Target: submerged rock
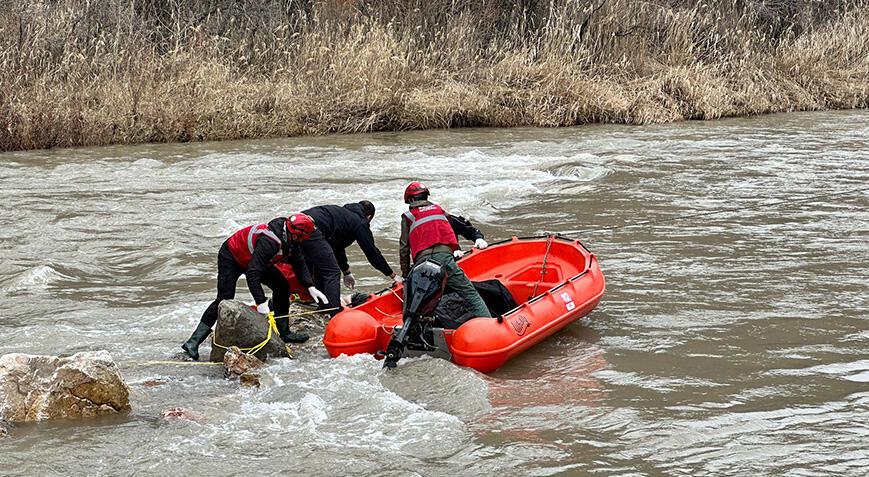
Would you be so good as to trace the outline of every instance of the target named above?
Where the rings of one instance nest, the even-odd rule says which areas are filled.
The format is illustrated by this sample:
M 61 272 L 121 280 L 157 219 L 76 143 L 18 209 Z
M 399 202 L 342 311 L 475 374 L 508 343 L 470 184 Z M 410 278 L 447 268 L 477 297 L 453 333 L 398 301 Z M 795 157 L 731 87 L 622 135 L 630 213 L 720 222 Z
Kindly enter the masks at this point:
M 269 326 L 267 318 L 263 315 L 251 309 L 248 305 L 236 300 L 224 300 L 219 304 L 218 319 L 214 331 L 214 344 L 211 351 L 210 358 L 211 362 L 222 362 L 227 351 L 224 347 L 250 348 L 264 341 L 268 335 Z M 290 357 L 284 343 L 277 334 L 273 332 L 269 342 L 253 356 L 265 361 L 268 357 Z
M 181 420 L 196 421 L 197 417 L 190 411 L 184 408 L 179 407 L 175 407 L 164 410 L 161 414 L 161 417 L 165 420 L 170 421 Z
M 27 422 L 54 419 L 89 417 L 130 410 L 129 390 L 110 354 L 105 351 L 81 352 L 69 357 L 41 356 L 16 353 L 0 356 L 0 418 L 10 422 Z
M 259 374 L 251 373 L 246 373 L 239 376 L 239 381 L 242 386 L 251 387 L 260 387 L 261 383 L 260 382 L 260 378 Z
M 11 425 L 5 421 L 1 419 L 0 420 L 0 439 L 2 439 L 9 436 L 9 435 L 11 431 Z

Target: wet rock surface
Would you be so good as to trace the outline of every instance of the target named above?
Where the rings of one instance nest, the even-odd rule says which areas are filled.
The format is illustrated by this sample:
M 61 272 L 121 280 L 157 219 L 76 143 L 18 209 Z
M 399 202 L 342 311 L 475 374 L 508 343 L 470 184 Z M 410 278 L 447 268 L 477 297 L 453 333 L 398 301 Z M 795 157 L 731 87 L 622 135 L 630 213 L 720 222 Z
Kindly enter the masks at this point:
M 246 373 L 239 376 L 239 381 L 242 386 L 249 387 L 254 387 L 259 388 L 261 384 L 260 375 L 255 373 Z
M 11 425 L 5 421 L 1 419 L 0 420 L 0 440 L 9 436 L 11 432 Z
M 215 337 L 216 343 L 223 346 L 212 346 L 210 357 L 211 362 L 223 362 L 227 349 L 232 346 L 242 349 L 258 345 L 268 336 L 268 322 L 265 316 L 254 311 L 247 305 L 237 300 L 224 300 L 219 307 L 219 316 L 215 329 Z M 309 308 L 294 303 L 290 305 L 289 318 L 277 318 L 280 320 L 289 319 L 289 331 L 309 334 L 313 338 L 304 344 L 290 343 L 293 349 L 300 347 L 307 348 L 320 342 L 315 336 L 322 336 L 330 315 L 323 313 L 318 313 Z M 253 355 L 261 361 L 266 361 L 271 357 L 292 357 L 285 344 L 274 331 L 270 340 L 264 347 Z
M 269 325 L 267 317 L 253 310 L 247 305 L 242 302 L 234 300 L 224 300 L 219 304 L 218 319 L 214 331 L 214 342 L 210 356 L 211 362 L 223 362 L 228 347 L 248 348 L 258 345 L 268 337 Z M 289 357 L 286 347 L 278 335 L 273 332 L 269 341 L 253 355 L 263 361 L 271 357 Z
M 260 376 L 254 371 L 263 367 L 264 363 L 254 356 L 241 352 L 238 347 L 231 347 L 227 351 L 224 357 L 225 373 L 225 378 L 230 379 L 238 378 L 241 385 L 249 387 L 260 387 Z
M 104 351 L 78 353 L 69 357 L 44 356 L 15 353 L 0 356 L 0 418 L 9 422 L 28 422 L 55 419 L 90 417 L 130 410 L 129 390 L 110 354 Z

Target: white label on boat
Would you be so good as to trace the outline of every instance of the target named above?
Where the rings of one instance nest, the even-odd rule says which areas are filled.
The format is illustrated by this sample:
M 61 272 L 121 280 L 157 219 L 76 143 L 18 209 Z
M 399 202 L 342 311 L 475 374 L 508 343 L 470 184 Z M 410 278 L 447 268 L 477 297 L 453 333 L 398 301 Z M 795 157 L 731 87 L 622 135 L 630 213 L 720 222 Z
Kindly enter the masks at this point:
M 567 292 L 563 292 L 560 296 L 565 303 L 566 303 L 566 307 L 568 311 L 572 311 L 575 307 L 575 303 L 573 302 L 572 298 Z

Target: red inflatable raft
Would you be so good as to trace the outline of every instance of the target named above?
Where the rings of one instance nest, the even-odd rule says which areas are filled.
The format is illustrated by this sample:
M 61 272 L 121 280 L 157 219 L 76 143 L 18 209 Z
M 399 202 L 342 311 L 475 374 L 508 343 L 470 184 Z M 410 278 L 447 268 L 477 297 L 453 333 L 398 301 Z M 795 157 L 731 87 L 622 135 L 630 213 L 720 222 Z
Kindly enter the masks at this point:
M 517 238 L 494 244 L 483 250 L 474 249 L 457 262 L 472 281 L 498 280 L 508 289 L 519 306 L 498 318 L 473 318 L 454 330 L 443 329 L 434 339 L 448 357 L 455 363 L 489 373 L 499 368 L 509 359 L 521 353 L 594 309 L 604 294 L 605 282 L 596 257 L 578 241 L 558 236 Z M 324 343 L 331 357 L 364 353 L 374 354 L 386 350 L 394 327 L 402 324 L 402 288 L 398 285 L 381 292 L 354 308 L 347 308 L 332 318 L 325 331 Z

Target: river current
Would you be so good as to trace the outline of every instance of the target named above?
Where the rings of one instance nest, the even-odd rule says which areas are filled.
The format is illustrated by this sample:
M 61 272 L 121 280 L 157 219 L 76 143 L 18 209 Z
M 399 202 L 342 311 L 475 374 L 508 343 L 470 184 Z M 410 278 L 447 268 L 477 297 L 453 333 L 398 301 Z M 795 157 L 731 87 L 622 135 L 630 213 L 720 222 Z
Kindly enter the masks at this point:
M 564 129 L 475 129 L 194 144 L 125 146 L 0 154 L 0 247 L 0 353 L 66 354 L 103 348 L 112 353 L 130 386 L 133 410 L 129 414 L 90 420 L 19 425 L 0 444 L 0 475 L 300 475 L 457 476 L 712 475 L 864 476 L 869 461 L 869 112 L 855 111 L 793 114 L 639 127 L 596 125 Z M 261 389 L 244 388 L 223 379 L 219 367 L 142 364 L 174 356 L 214 294 L 217 249 L 228 235 L 242 227 L 312 206 L 370 199 L 378 208 L 372 227 L 379 245 L 395 268 L 403 187 L 412 179 L 425 180 L 435 201 L 478 224 L 490 241 L 557 231 L 582 240 L 598 257 L 607 280 L 607 293 L 595 311 L 488 376 L 432 358 L 408 359 L 390 374 L 368 356 L 328 358 L 318 335 L 292 359 L 274 363 L 265 370 Z M 361 288 L 375 292 L 387 284 L 355 246 L 348 251 Z M 196 421 L 160 419 L 161 411 L 178 406 L 189 409 Z M 242 281 L 238 297 L 250 300 Z

